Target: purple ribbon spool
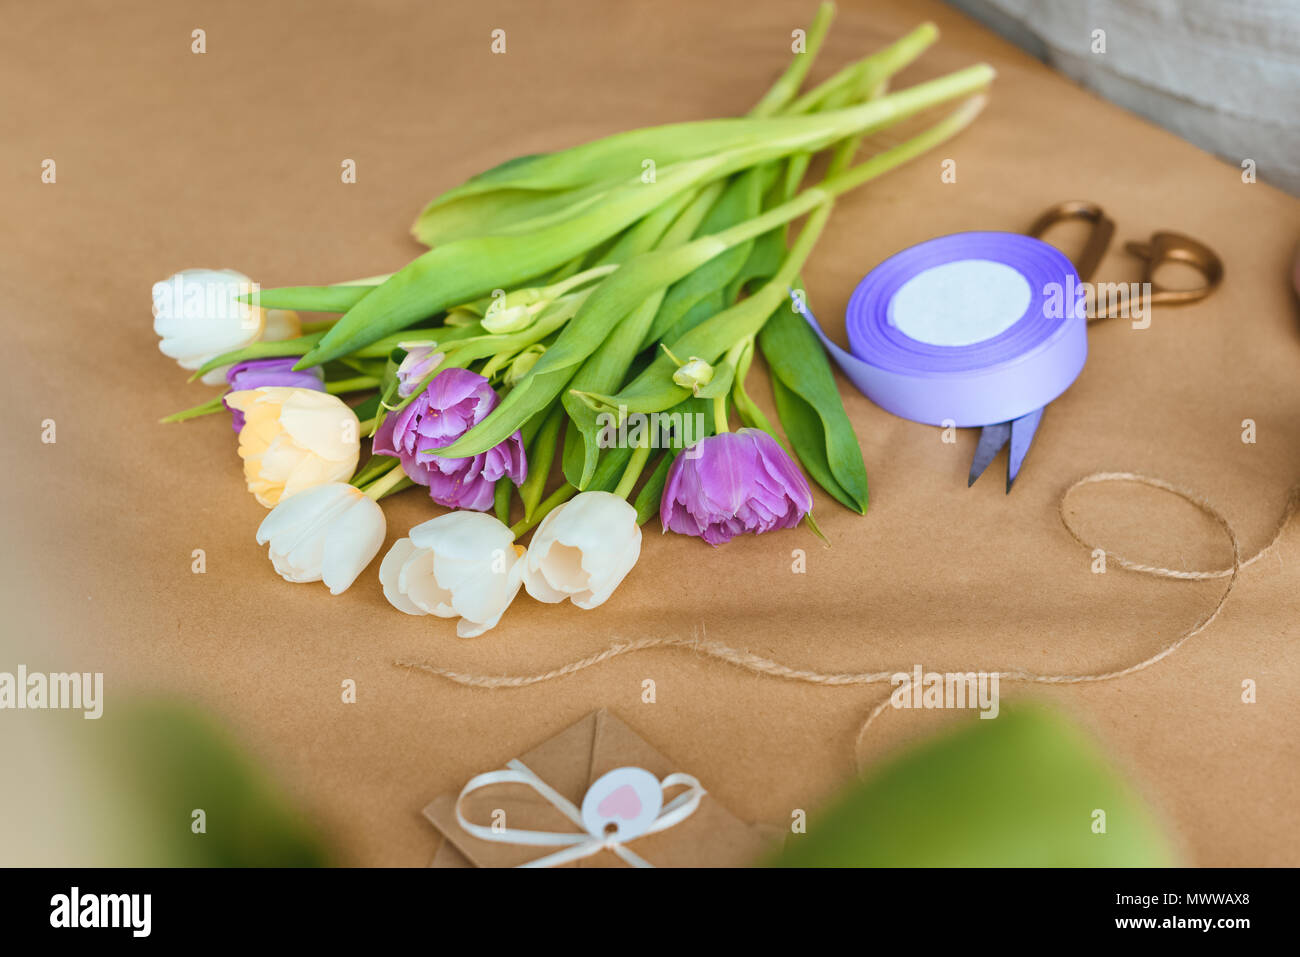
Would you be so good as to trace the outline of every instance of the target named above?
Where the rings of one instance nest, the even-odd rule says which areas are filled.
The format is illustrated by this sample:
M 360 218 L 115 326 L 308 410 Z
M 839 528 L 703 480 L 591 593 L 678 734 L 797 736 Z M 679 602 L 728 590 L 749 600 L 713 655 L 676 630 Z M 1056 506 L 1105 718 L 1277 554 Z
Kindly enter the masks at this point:
M 832 342 L 806 310 L 803 314 L 845 373 L 869 399 L 893 414 L 926 424 L 971 427 L 1012 421 L 1045 406 L 1068 388 L 1083 369 L 1087 354 L 1085 289 L 1072 262 L 1055 247 L 1032 237 L 1009 232 L 984 231 L 952 234 L 926 241 L 895 254 L 871 271 L 854 290 L 845 315 L 850 352 Z M 914 307 L 916 284 L 905 292 L 909 330 L 926 327 L 927 315 L 945 309 L 944 281 L 935 268 L 962 264 L 941 273 L 945 278 L 967 269 L 965 279 L 947 282 L 946 292 L 969 290 L 972 276 L 991 278 L 1017 305 L 1026 292 L 1009 268 L 1027 283 L 1028 302 L 1021 316 L 1001 319 L 1002 331 L 964 344 L 938 344 L 909 336 L 899 326 L 900 290 L 919 275 L 941 292 L 937 301 Z M 961 313 L 961 302 L 946 301 L 949 313 Z

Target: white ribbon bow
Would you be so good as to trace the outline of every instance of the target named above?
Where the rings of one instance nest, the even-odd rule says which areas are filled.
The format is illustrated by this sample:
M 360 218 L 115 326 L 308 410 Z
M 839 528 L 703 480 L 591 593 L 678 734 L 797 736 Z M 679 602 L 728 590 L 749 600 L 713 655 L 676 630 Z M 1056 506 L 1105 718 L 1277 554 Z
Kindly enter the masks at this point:
M 466 832 L 482 840 L 532 846 L 559 846 L 563 849 L 521 865 L 526 868 L 556 866 L 591 856 L 609 849 L 632 867 L 649 868 L 653 866 L 615 839 L 604 834 L 588 831 L 579 808 L 547 784 L 518 759 L 507 762 L 507 769 L 479 774 L 466 784 L 455 802 L 456 820 Z M 529 830 L 483 826 L 468 821 L 461 811 L 462 801 L 473 792 L 492 784 L 517 783 L 529 786 L 581 829 L 578 833 Z M 661 780 L 661 790 L 683 785 L 688 789 L 663 806 L 657 816 L 649 826 L 626 839 L 631 839 L 673 827 L 694 813 L 706 791 L 694 776 L 676 771 Z

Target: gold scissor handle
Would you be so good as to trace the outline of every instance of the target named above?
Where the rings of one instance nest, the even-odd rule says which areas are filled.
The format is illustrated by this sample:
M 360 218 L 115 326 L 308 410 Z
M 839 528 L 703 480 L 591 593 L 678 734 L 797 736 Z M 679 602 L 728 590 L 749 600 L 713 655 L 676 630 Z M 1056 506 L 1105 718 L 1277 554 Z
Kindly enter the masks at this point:
M 1224 275 L 1224 267 L 1218 255 L 1206 245 L 1190 237 L 1177 233 L 1162 231 L 1154 233 L 1148 243 L 1129 242 L 1124 246 L 1127 252 L 1144 260 L 1143 279 L 1151 288 L 1150 302 L 1176 304 L 1192 302 L 1205 298 L 1221 283 Z M 1205 277 L 1204 285 L 1185 289 L 1173 289 L 1162 286 L 1153 280 L 1155 271 L 1161 264 L 1179 262 L 1193 267 Z
M 1115 224 L 1096 203 L 1078 200 L 1060 202 L 1051 207 L 1038 217 L 1028 230 L 1028 235 L 1041 239 L 1043 234 L 1054 225 L 1078 218 L 1092 224 L 1087 241 L 1075 264 L 1081 281 L 1087 281 L 1096 268 L 1107 249 L 1115 231 Z
M 1157 231 L 1147 243 L 1127 242 L 1124 250 L 1144 261 L 1142 281 L 1150 291 L 1148 303 L 1182 304 L 1197 301 L 1211 294 L 1223 280 L 1224 267 L 1218 255 L 1206 245 L 1188 236 L 1168 231 Z M 1043 212 L 1029 228 L 1028 234 L 1040 239 L 1047 230 L 1058 223 L 1078 219 L 1093 224 L 1087 240 L 1075 264 L 1081 281 L 1087 283 L 1108 248 L 1116 226 L 1097 204 L 1080 200 L 1060 202 Z M 1173 289 L 1162 286 L 1154 280 L 1155 271 L 1163 264 L 1177 262 L 1191 266 L 1204 276 L 1205 284 L 1188 289 Z M 1090 287 L 1091 320 L 1105 319 L 1127 308 L 1128 293 L 1119 294 L 1118 302 L 1112 300 L 1110 310 L 1102 310 Z

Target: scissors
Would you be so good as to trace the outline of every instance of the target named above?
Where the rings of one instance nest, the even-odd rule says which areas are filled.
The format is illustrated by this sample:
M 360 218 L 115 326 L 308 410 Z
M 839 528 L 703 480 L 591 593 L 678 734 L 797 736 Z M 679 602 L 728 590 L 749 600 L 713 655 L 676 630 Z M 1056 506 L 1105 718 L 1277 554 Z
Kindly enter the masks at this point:
M 1218 255 L 1206 245 L 1190 237 L 1170 231 L 1156 231 L 1146 243 L 1131 241 L 1125 244 L 1125 251 L 1143 261 L 1142 288 L 1151 292 L 1143 297 L 1147 304 L 1185 304 L 1206 298 L 1218 287 L 1224 277 L 1224 267 Z M 1040 408 L 1011 421 L 990 424 L 982 427 L 968 477 L 968 488 L 984 473 L 1003 447 L 1010 445 L 1005 492 L 1010 492 L 1039 426 L 1044 409 Z M 1087 282 L 1108 248 L 1115 231 L 1115 224 L 1097 204 L 1072 199 L 1047 209 L 1030 227 L 1028 235 L 1039 239 L 1052 227 L 1071 220 L 1081 220 L 1091 224 L 1088 238 L 1076 262 L 1080 281 Z M 1169 263 L 1182 263 L 1199 271 L 1205 280 L 1201 285 L 1180 289 L 1169 288 L 1155 282 L 1154 275 L 1159 267 Z M 1124 314 L 1131 298 L 1127 292 L 1109 303 L 1111 307 L 1097 315 L 1098 302 L 1094 297 L 1094 307 L 1089 310 L 1089 323 Z

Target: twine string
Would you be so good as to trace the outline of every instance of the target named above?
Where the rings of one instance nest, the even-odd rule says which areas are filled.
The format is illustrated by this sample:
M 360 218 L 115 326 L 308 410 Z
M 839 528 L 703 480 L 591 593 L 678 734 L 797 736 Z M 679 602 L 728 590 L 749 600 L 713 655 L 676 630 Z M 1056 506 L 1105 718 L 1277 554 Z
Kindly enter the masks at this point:
M 1058 514 L 1067 532 L 1082 546 L 1091 551 L 1098 547 L 1085 540 L 1071 523 L 1065 509 L 1072 495 L 1083 486 L 1113 482 L 1141 484 L 1176 495 L 1210 517 L 1225 532 L 1232 549 L 1231 567 L 1203 570 L 1172 569 L 1140 562 L 1106 552 L 1106 561 L 1136 573 L 1176 580 L 1200 581 L 1227 578 L 1227 583 L 1210 612 L 1152 655 L 1119 669 L 1081 674 L 1044 674 L 1021 669 L 989 670 L 982 672 L 1003 681 L 1048 684 L 1079 684 L 1111 680 L 1143 671 L 1173 654 L 1186 642 L 1207 629 L 1218 618 L 1237 581 L 1240 570 L 1262 559 L 1277 543 L 1300 504 L 1300 484 L 1293 488 L 1269 542 L 1248 559 L 1242 559 L 1238 537 L 1226 518 L 1204 498 L 1162 480 L 1132 472 L 1096 472 L 1079 479 L 1064 492 L 1058 505 Z M 525 675 L 482 675 L 462 672 L 427 662 L 399 659 L 396 666 L 431 674 L 466 686 L 482 688 L 520 688 L 562 678 L 622 656 L 652 649 L 683 648 L 756 674 L 823 686 L 854 686 L 889 682 L 899 671 L 831 672 L 795 668 L 750 652 L 695 637 L 653 637 L 624 641 L 616 640 L 611 647 L 544 672 Z M 890 695 L 872 708 L 859 728 L 854 747 L 855 757 L 859 752 L 867 731 L 890 704 Z

